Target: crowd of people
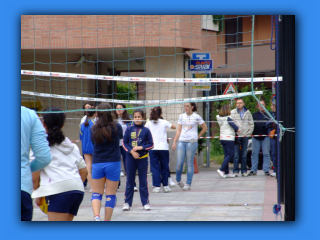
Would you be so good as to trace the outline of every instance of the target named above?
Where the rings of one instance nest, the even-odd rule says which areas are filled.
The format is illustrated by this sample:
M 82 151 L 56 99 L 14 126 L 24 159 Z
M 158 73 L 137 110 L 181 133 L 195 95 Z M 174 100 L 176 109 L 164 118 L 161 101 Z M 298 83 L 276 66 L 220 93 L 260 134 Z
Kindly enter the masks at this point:
M 264 99 L 261 99 L 257 106 L 258 111 L 252 114 L 246 107 L 243 99 L 240 98 L 236 100 L 236 109 L 231 110 L 229 105 L 224 105 L 220 110 L 219 115 L 216 116 L 220 129 L 220 142 L 223 148 L 224 154 L 224 159 L 222 165 L 217 171 L 222 178 L 229 178 L 238 177 L 241 170 L 241 175 L 244 177 L 257 175 L 259 156 L 260 150 L 262 147 L 263 159 L 263 170 L 265 175 L 275 177 L 277 172 L 276 149 L 276 142 L 275 138 L 276 124 L 272 121 L 263 108 L 266 106 Z M 249 173 L 247 173 L 247 152 L 249 139 L 253 134 L 252 145 L 251 168 Z M 275 119 L 276 113 L 275 102 L 272 102 L 271 107 L 271 114 Z M 231 160 L 233 160 L 233 173 L 229 173 L 228 165 Z M 273 166 L 273 173 L 270 174 L 270 151 L 272 156 Z M 241 167 L 239 170 L 239 163 L 241 163 Z
M 180 114 L 176 126 L 163 119 L 161 106 L 155 107 L 150 110 L 149 120 L 141 109 L 135 109 L 131 118 L 128 113 L 124 104 L 115 104 L 116 112 L 112 111 L 111 105 L 107 103 L 100 103 L 97 107 L 87 102 L 82 108 L 86 110 L 81 120 L 79 134 L 82 147 L 82 156 L 78 147 L 65 136 L 62 130 L 64 126 L 66 116 L 60 108 L 49 108 L 44 111 L 42 124 L 34 111 L 21 106 L 21 220 L 31 221 L 32 217 L 32 197 L 40 208 L 48 214 L 48 221 L 72 221 L 82 202 L 86 180 L 89 181 L 94 221 L 100 221 L 100 211 L 102 198 L 105 193 L 105 210 L 104 221 L 110 221 L 117 202 L 116 192 L 120 185 L 120 177 L 126 177 L 125 197 L 122 211 L 129 211 L 132 206 L 134 192 L 139 191 L 142 206 L 145 211 L 151 210 L 147 178 L 149 161 L 152 174 L 153 193 L 159 193 L 162 186 L 164 194 L 171 192 L 170 186 L 178 185 L 183 191 L 191 190 L 192 181 L 194 172 L 194 159 L 198 146 L 198 139 L 202 137 L 208 129 L 203 119 L 196 113 L 197 109 L 196 103 L 184 103 L 184 113 Z M 237 99 L 236 104 L 237 108 L 232 110 L 228 104 L 221 107 L 217 120 L 220 127 L 220 141 L 225 156 L 222 165 L 217 171 L 221 178 L 238 177 L 240 173 L 244 177 L 256 175 L 260 148 L 261 146 L 264 158 L 263 171 L 269 176 L 270 150 L 274 166 L 274 173 L 270 174 L 275 177 L 277 169 L 275 159 L 275 145 L 274 130 L 276 126 L 265 113 L 260 104 L 266 106 L 263 99 L 257 106 L 259 111 L 252 114 L 245 107 L 243 99 Z M 177 130 L 172 145 L 172 150 L 177 152 L 176 175 L 176 184 L 171 179 L 169 165 L 169 143 L 167 135 L 167 129 Z M 247 174 L 247 148 L 249 137 L 253 135 L 261 135 L 252 138 L 252 164 L 251 171 Z M 181 178 L 185 160 L 187 168 L 187 178 L 185 184 Z M 233 159 L 233 173 L 229 172 L 229 163 Z M 136 171 L 138 171 L 139 189 L 136 184 Z M 125 168 L 121 171 L 121 157 Z M 275 106 L 272 104 L 273 116 L 275 116 Z M 29 152 L 32 157 L 29 161 Z

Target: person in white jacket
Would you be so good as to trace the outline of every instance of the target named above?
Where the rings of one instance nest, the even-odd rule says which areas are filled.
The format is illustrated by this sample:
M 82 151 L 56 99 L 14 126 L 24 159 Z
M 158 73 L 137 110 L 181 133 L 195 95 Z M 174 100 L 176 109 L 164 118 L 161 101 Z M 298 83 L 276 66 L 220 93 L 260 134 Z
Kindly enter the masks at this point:
M 234 164 L 233 173 L 237 178 L 239 175 L 239 161 L 241 164 L 241 172 L 242 176 L 246 177 L 248 176 L 247 169 L 247 150 L 249 138 L 248 136 L 251 136 L 254 129 L 254 124 L 251 112 L 245 108 L 245 104 L 242 98 L 238 98 L 236 101 L 236 108 L 231 111 L 231 117 L 234 121 L 234 122 L 239 128 L 241 132 L 238 136 L 235 146 L 235 156 L 233 162 Z
M 220 142 L 223 148 L 224 154 L 224 160 L 221 166 L 217 171 L 219 175 L 223 178 L 231 177 L 235 177 L 235 175 L 233 174 L 229 174 L 229 169 L 228 165 L 230 161 L 230 160 L 234 158 L 235 148 L 235 132 L 240 133 L 240 131 L 239 127 L 235 125 L 232 119 L 230 118 L 231 110 L 229 105 L 223 105 L 219 112 L 219 115 L 216 116 L 218 123 L 220 127 Z
M 36 189 L 32 194 L 32 198 L 36 198 L 36 203 L 39 207 L 42 197 L 45 197 L 48 207 L 48 221 L 72 221 L 77 214 L 80 205 L 83 199 L 84 193 L 83 181 L 87 178 L 87 173 L 86 165 L 80 153 L 79 148 L 66 137 L 61 130 L 64 125 L 65 117 L 66 117 L 64 113 L 52 113 L 56 111 L 63 111 L 59 108 L 47 108 L 48 113 L 43 113 L 43 124 L 48 135 L 47 139 L 49 143 L 52 159 L 51 163 L 42 170 L 33 174 L 34 189 Z

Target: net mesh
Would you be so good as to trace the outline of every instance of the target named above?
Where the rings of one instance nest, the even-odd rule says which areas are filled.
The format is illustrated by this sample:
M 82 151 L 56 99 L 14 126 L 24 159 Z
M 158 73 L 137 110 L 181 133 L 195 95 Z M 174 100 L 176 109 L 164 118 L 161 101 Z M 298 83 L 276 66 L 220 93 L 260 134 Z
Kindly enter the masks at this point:
M 254 78 L 251 79 L 253 53 L 251 53 L 251 44 L 266 46 L 270 41 L 270 33 L 259 35 L 253 44 L 250 36 L 254 33 L 251 23 L 254 16 L 208 15 L 161 15 L 121 15 L 77 16 L 59 15 L 41 16 L 22 16 L 21 23 L 21 70 L 21 103 L 41 114 L 44 109 L 50 107 L 60 107 L 67 115 L 67 124 L 77 124 L 83 116 L 83 106 L 87 101 L 96 104 L 103 102 L 110 102 L 114 111 L 116 102 L 124 102 L 131 113 L 136 108 L 144 108 L 147 113 L 148 108 L 161 105 L 163 109 L 163 117 L 170 121 L 177 121 L 179 114 L 184 113 L 183 102 L 198 102 L 198 113 L 204 117 L 204 103 L 210 101 L 210 111 L 215 111 L 224 100 L 231 100 L 235 98 L 234 91 L 223 95 L 228 84 L 233 81 L 235 90 L 242 92 L 242 96 L 251 96 L 250 83 L 253 79 L 253 89 L 257 91 L 272 87 L 270 81 L 274 81 L 274 68 L 264 67 L 263 71 L 255 71 Z M 189 68 L 193 54 L 198 52 L 209 53 L 213 62 L 211 71 L 197 71 L 198 77 Z M 206 89 L 210 85 L 211 90 L 206 94 L 198 89 Z M 264 23 L 265 17 L 261 16 L 257 23 Z M 262 65 L 268 65 L 265 60 Z M 270 92 L 265 96 L 269 98 Z M 213 104 L 218 101 L 218 105 Z

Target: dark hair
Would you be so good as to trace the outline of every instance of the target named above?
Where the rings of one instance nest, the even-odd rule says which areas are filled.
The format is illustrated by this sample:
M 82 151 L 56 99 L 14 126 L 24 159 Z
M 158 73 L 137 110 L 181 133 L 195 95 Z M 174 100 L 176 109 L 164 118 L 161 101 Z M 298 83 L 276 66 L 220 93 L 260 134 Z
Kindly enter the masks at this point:
M 128 110 L 122 110 L 124 111 L 122 115 L 122 121 L 127 122 L 127 120 L 131 121 L 131 120 L 127 111 Z M 115 106 L 115 108 L 119 105 L 123 107 L 124 108 L 126 108 L 126 105 L 122 103 L 117 103 Z
M 157 121 L 160 117 L 162 113 L 162 110 L 160 106 L 158 106 L 151 109 L 150 117 L 150 120 L 155 120 L 155 123 L 157 123 Z
M 192 112 L 196 112 L 197 111 L 197 107 L 195 102 L 190 102 L 190 106 L 193 106 Z
M 236 102 L 239 100 L 241 100 L 244 104 L 244 100 L 242 98 L 238 98 L 237 97 Z
M 88 105 L 92 106 L 94 105 L 89 102 L 87 102 L 83 104 L 82 109 L 85 109 L 85 106 Z M 84 112 L 84 115 L 86 115 L 86 112 Z
M 99 144 L 103 142 L 104 138 L 105 138 L 109 141 L 113 141 L 112 136 L 113 131 L 116 135 L 117 133 L 117 128 L 114 122 L 113 121 L 113 116 L 111 112 L 112 111 L 98 111 L 97 114 L 98 120 L 96 124 L 92 127 L 92 132 L 93 134 L 91 136 L 92 140 Z M 108 103 L 100 103 L 97 108 L 98 110 L 103 109 L 112 109 L 110 104 Z
M 89 121 L 88 117 L 92 117 L 96 112 L 97 111 L 86 111 L 85 114 L 86 112 L 85 116 L 86 114 L 87 118 L 85 122 L 84 123 L 84 124 L 86 127 L 89 126 Z M 92 106 L 88 109 L 96 109 L 94 108 L 96 107 Z
M 140 113 L 142 117 L 143 120 L 145 120 L 145 115 L 143 111 L 144 110 L 139 109 L 135 109 L 133 113 L 133 117 L 135 113 Z
M 231 114 L 231 110 L 230 105 L 223 105 L 219 112 L 219 115 L 222 116 L 230 115 Z
M 66 116 L 65 113 L 44 113 L 42 114 L 44 123 L 48 134 L 47 139 L 49 143 L 49 146 L 53 146 L 55 144 L 61 144 L 63 140 L 64 142 L 65 137 L 61 129 L 63 127 L 65 120 Z M 62 109 L 53 107 L 52 108 L 48 108 L 43 111 L 46 112 L 62 111 Z

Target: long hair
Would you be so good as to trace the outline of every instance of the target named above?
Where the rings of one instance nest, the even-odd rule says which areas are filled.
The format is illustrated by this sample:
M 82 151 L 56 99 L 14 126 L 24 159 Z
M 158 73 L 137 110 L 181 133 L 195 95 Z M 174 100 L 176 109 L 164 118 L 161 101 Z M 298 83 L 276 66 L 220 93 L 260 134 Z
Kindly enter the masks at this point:
M 92 117 L 95 113 L 95 111 L 88 111 L 84 112 L 87 113 L 85 115 L 87 116 L 86 121 L 85 120 L 84 124 L 86 127 L 89 126 L 89 121 L 88 117 Z M 92 106 L 88 109 L 94 109 L 96 108 Z
M 117 133 L 117 128 L 113 120 L 113 116 L 111 112 L 112 111 L 97 111 L 97 115 L 98 119 L 97 123 L 92 127 L 92 132 L 93 134 L 91 136 L 92 140 L 99 144 L 103 142 L 104 138 L 105 138 L 109 141 L 113 141 L 112 136 L 113 131 L 116 135 Z M 100 103 L 97 108 L 98 110 L 105 109 L 112 109 L 110 104 L 108 103 Z
M 156 106 L 158 107 L 154 107 L 151 111 L 150 116 L 150 120 L 154 120 L 155 123 L 157 123 L 157 120 L 162 117 L 160 117 L 162 113 L 162 110 L 160 106 Z
M 124 111 L 122 115 L 122 121 L 126 122 L 131 121 L 131 118 L 130 118 L 128 113 L 127 110 L 122 110 Z M 124 108 L 126 108 L 126 105 L 122 103 L 117 103 L 115 107 L 117 107 L 119 105 L 123 107 Z
M 61 129 L 63 127 L 65 120 L 66 116 L 65 113 L 44 113 L 42 114 L 44 122 L 44 123 L 46 127 L 48 136 L 47 137 L 48 143 L 49 141 L 49 146 L 53 146 L 55 144 L 60 144 L 64 141 L 65 137 Z M 46 112 L 62 111 L 62 109 L 53 107 L 52 108 L 48 108 L 43 111 Z

